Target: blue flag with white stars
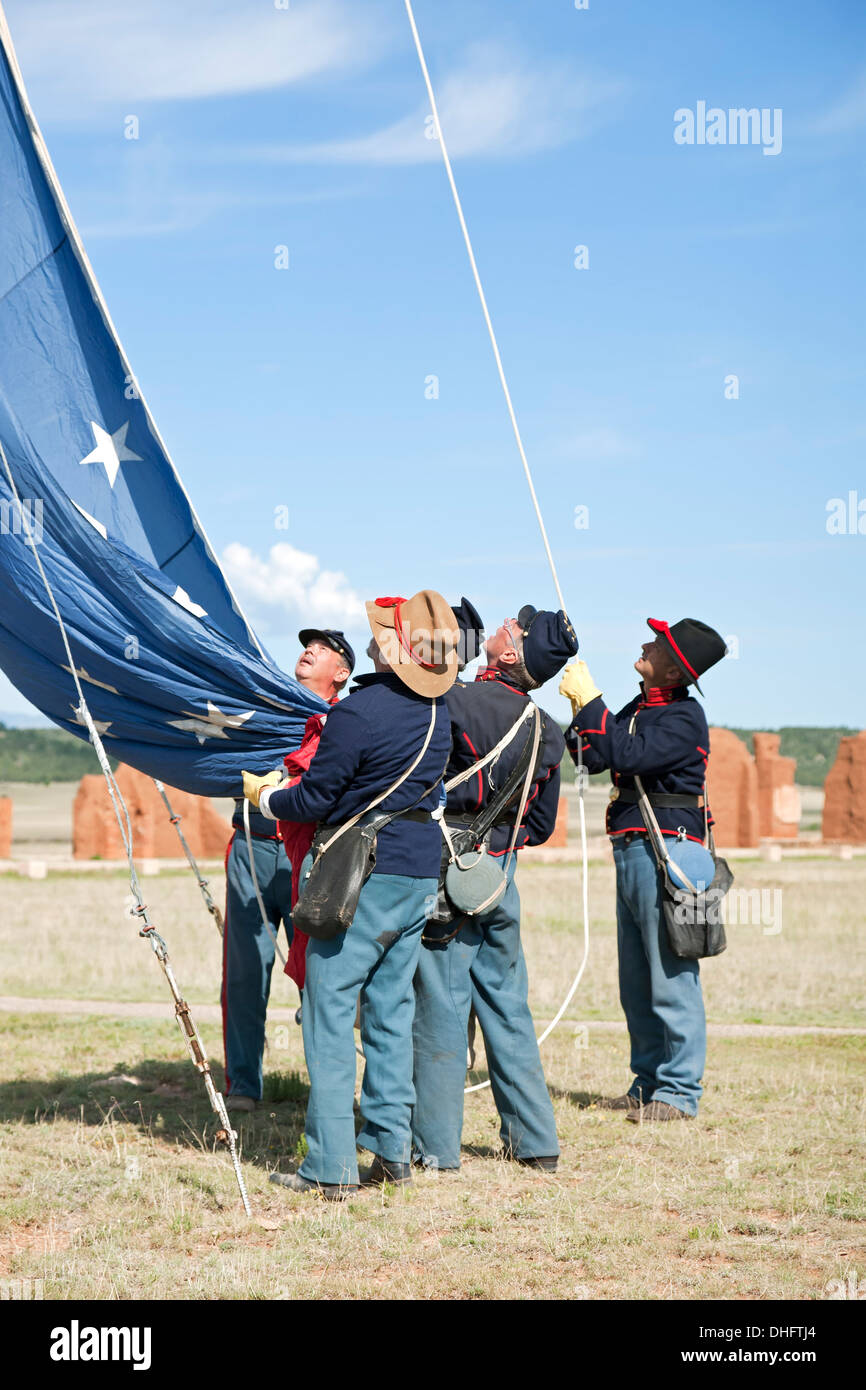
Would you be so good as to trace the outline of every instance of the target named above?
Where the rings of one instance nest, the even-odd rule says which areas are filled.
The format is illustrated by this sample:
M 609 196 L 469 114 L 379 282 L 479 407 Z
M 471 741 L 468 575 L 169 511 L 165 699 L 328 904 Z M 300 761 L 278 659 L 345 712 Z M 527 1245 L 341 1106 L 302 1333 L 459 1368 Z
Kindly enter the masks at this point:
M 300 742 L 308 715 L 326 710 L 325 702 L 280 670 L 258 642 L 236 603 L 140 393 L 93 275 L 24 92 L 5 22 L 0 11 L 0 439 L 7 463 L 0 462 L 0 666 L 23 695 L 58 725 L 88 738 L 59 624 L 37 563 L 37 552 L 68 633 L 75 667 L 91 713 L 111 755 L 174 786 L 205 795 L 241 795 L 241 768 L 267 772 Z

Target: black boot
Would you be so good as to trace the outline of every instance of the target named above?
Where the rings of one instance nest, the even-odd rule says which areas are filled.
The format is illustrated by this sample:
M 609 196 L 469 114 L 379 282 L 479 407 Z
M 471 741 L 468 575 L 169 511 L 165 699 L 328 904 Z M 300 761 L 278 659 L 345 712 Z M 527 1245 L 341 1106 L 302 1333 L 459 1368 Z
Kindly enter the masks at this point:
M 505 1156 L 523 1166 L 537 1169 L 546 1172 L 552 1173 L 556 1171 L 558 1162 L 558 1156 L 519 1156 L 512 1153 L 506 1153 Z
M 383 1160 L 379 1155 L 375 1155 L 372 1164 L 369 1169 L 361 1170 L 360 1179 L 362 1186 L 390 1184 L 397 1185 L 405 1185 L 413 1181 L 411 1164 Z

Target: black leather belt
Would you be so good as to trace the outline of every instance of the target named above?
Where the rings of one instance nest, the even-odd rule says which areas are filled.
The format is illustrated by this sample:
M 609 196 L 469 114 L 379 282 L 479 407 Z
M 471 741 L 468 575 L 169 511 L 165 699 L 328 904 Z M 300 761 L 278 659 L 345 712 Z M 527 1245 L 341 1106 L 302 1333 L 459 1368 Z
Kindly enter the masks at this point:
M 652 807 L 681 809 L 690 808 L 703 809 L 705 804 L 704 796 L 700 794 L 676 794 L 654 793 L 647 796 Z M 614 787 L 611 792 L 611 802 L 620 801 L 629 804 L 636 804 L 640 801 L 638 794 L 635 790 L 624 788 Z
M 420 823 L 432 823 L 432 812 L 424 810 L 410 810 L 402 813 L 396 813 L 393 824 L 398 820 L 409 821 Z M 333 824 L 321 823 L 319 829 L 328 831 L 339 829 L 340 827 L 339 823 Z
M 450 826 L 465 826 L 472 825 L 478 817 L 479 812 L 471 813 L 450 813 L 446 811 L 445 817 L 446 823 Z M 494 829 L 503 826 L 508 826 L 513 827 L 515 818 L 506 816 L 498 819 L 494 823 Z

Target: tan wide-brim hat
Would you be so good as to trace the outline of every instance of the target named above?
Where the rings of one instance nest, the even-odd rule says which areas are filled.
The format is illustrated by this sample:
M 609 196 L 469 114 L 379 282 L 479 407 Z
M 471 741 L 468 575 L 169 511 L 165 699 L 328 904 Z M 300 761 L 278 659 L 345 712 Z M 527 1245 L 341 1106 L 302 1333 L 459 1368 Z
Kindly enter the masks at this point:
M 411 598 L 381 597 L 365 603 L 368 619 L 382 658 L 409 689 L 422 696 L 432 698 L 445 694 L 455 680 L 458 669 L 457 645 L 459 630 L 454 613 L 444 598 L 436 591 L 422 590 Z

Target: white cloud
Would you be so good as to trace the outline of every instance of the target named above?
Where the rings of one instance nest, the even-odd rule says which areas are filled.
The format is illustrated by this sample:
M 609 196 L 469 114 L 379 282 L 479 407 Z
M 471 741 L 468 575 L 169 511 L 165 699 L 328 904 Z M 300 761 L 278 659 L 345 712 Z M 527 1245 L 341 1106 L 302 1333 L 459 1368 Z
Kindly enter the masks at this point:
M 384 32 L 377 6 L 352 4 L 344 0 L 293 0 L 288 10 L 278 9 L 267 0 L 151 0 L 146 4 L 118 4 L 116 0 L 41 0 L 6 0 L 7 16 L 24 75 L 40 111 L 74 120 L 98 103 L 190 99 L 265 90 L 368 62 L 382 51 Z
M 246 209 L 285 207 L 334 201 L 353 196 L 356 190 L 349 186 L 306 192 L 286 192 L 276 188 L 271 192 L 259 194 L 231 187 L 222 189 L 194 188 L 184 181 L 182 164 L 173 162 L 161 172 L 141 159 L 132 177 L 127 167 L 121 167 L 112 188 L 94 185 L 87 192 L 87 215 L 79 220 L 79 228 L 85 241 L 114 239 L 129 240 L 191 232 L 211 219 L 238 207 Z
M 814 120 L 811 125 L 812 132 L 818 134 L 841 134 L 858 129 L 866 124 L 866 72 L 862 72 L 847 94 L 822 115 Z
M 462 65 L 442 80 L 436 93 L 442 127 L 450 154 L 457 156 L 489 155 L 511 157 L 561 145 L 585 135 L 601 117 L 602 109 L 623 92 L 622 82 L 583 75 L 570 63 L 561 61 L 533 64 L 496 44 L 473 46 Z M 425 100 L 411 114 L 372 134 L 352 139 L 306 145 L 273 145 L 241 150 L 236 153 L 276 162 L 366 163 L 403 165 L 441 159 L 437 139 L 427 137 L 433 123 Z
M 342 572 L 323 569 L 317 556 L 299 550 L 285 542 L 272 546 L 265 560 L 245 546 L 236 542 L 228 545 L 222 555 L 222 564 L 227 577 L 254 625 L 260 626 L 263 632 L 280 632 L 299 621 L 341 629 L 350 627 L 358 621 L 366 624 L 366 612 L 363 603 Z

